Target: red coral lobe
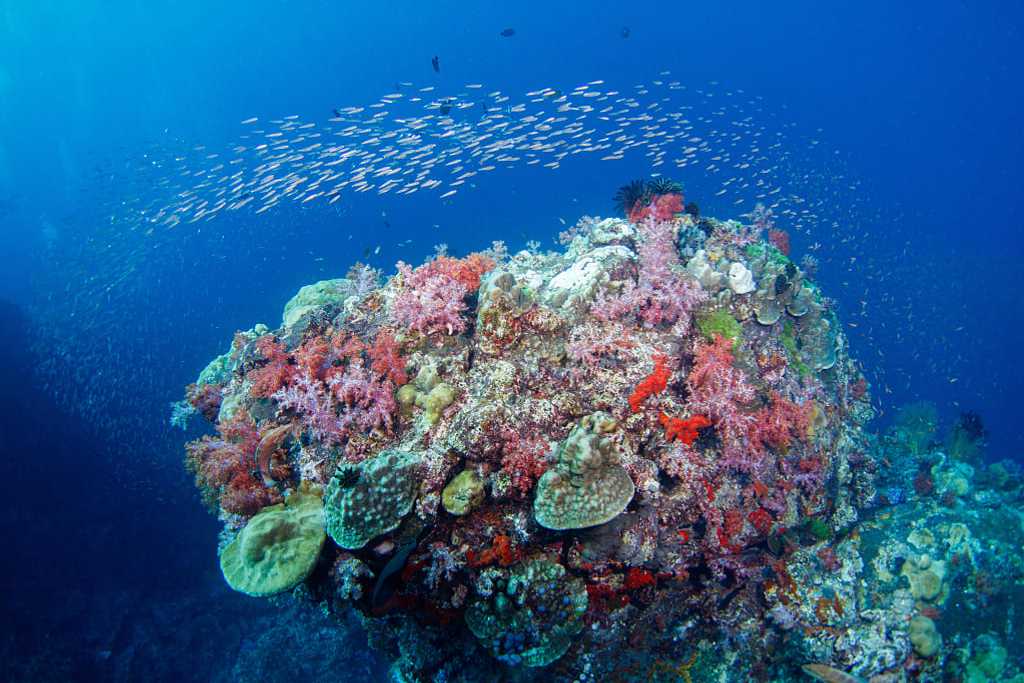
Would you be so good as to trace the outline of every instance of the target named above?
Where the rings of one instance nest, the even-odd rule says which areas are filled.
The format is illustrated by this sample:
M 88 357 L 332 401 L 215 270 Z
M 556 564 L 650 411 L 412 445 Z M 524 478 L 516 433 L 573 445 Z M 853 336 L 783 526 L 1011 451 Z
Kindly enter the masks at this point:
M 653 357 L 654 367 L 651 373 L 639 383 L 628 399 L 630 407 L 633 413 L 640 412 L 642 405 L 647 398 L 661 393 L 667 386 L 667 382 L 671 372 L 667 367 L 668 357 L 663 354 L 655 354 Z

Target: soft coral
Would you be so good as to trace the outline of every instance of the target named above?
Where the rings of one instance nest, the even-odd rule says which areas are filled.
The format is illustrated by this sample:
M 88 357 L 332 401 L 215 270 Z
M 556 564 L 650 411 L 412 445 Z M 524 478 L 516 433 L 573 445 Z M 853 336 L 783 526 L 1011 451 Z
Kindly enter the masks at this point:
M 401 325 L 424 334 L 457 334 L 466 330 L 467 324 L 462 315 L 467 309 L 464 299 L 470 290 L 464 282 L 445 270 L 432 268 L 429 263 L 414 270 L 407 264 L 400 262 L 396 265 L 402 280 L 402 286 L 394 301 L 392 309 L 395 320 Z
M 671 372 L 668 367 L 668 357 L 662 353 L 653 355 L 654 368 L 650 374 L 638 384 L 628 400 L 632 413 L 640 412 L 643 403 L 650 397 L 658 394 L 665 390 Z
M 688 330 L 692 311 L 708 297 L 698 282 L 682 272 L 681 264 L 675 242 L 676 226 L 671 222 L 657 220 L 653 215 L 647 217 L 639 226 L 641 240 L 638 247 L 639 267 L 636 283 L 631 285 L 619 296 L 612 298 L 600 297 L 592 309 L 593 314 L 600 319 L 611 320 L 635 313 L 646 326 L 651 327 L 664 323 L 677 324 L 677 332 L 684 335 Z
M 754 419 L 747 406 L 755 398 L 755 390 L 746 380 L 741 370 L 733 366 L 732 341 L 718 334 L 713 342 L 699 345 L 696 350 L 694 363 L 687 380 L 687 386 L 690 392 L 688 407 L 692 413 L 705 415 L 712 421 L 721 440 L 723 459 L 726 464 L 745 470 L 752 470 L 760 454 L 749 449 L 748 432 Z

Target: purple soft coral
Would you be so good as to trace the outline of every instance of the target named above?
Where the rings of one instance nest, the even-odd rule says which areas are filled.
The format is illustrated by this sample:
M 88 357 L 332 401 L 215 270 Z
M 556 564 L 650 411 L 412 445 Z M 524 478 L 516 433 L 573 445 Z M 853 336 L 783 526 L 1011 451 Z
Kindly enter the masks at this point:
M 343 375 L 333 377 L 329 383 L 336 397 L 345 404 L 342 409 L 341 423 L 343 431 L 347 433 L 354 429 L 362 431 L 381 428 L 390 433 L 392 429 L 394 417 L 397 407 L 393 392 L 393 384 L 389 381 L 382 379 L 366 369 L 361 362 L 354 362 Z
M 746 380 L 741 370 L 733 366 L 732 341 L 717 334 L 713 343 L 699 345 L 696 351 L 694 365 L 686 382 L 690 392 L 688 406 L 690 413 L 706 415 L 712 420 L 722 443 L 722 463 L 746 471 L 756 469 L 758 453 L 749 447 L 748 432 L 755 418 L 746 408 L 755 396 L 755 390 Z

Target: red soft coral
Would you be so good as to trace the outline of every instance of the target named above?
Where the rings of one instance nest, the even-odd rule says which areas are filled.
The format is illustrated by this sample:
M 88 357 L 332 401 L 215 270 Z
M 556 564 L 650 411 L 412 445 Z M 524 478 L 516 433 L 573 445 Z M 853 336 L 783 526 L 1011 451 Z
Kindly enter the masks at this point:
M 368 352 L 371 360 L 371 367 L 374 372 L 388 379 L 396 385 L 401 386 L 409 381 L 405 369 L 406 364 L 400 353 L 399 346 L 392 332 L 388 330 L 381 330 Z
M 222 400 L 222 385 L 216 384 L 198 384 L 194 383 L 188 385 L 186 389 L 186 401 L 206 419 L 211 422 L 215 422 L 219 412 Z
M 768 241 L 780 251 L 784 255 L 789 256 L 791 250 L 790 237 L 787 231 L 780 229 L 770 229 L 768 232 Z
M 502 471 L 509 476 L 513 490 L 523 496 L 529 493 L 536 481 L 548 468 L 546 457 L 551 449 L 550 444 L 544 439 L 537 437 L 524 437 L 514 430 L 508 429 L 502 435 L 503 444 L 502 449 Z
M 677 440 L 688 446 L 692 445 L 699 436 L 699 430 L 706 427 L 711 426 L 711 421 L 703 415 L 696 415 L 687 419 L 670 417 L 664 413 L 659 413 L 659 420 L 666 433 L 666 441 L 671 442 Z
M 250 395 L 256 398 L 268 398 L 290 381 L 295 374 L 296 366 L 292 365 L 284 345 L 268 334 L 261 337 L 256 341 L 255 347 L 258 354 L 266 363 L 262 366 L 250 371 L 247 376 L 251 383 Z
M 794 439 L 803 440 L 809 431 L 810 419 L 810 404 L 800 405 L 788 400 L 773 392 L 770 406 L 757 410 L 750 431 L 751 448 L 763 450 L 766 446 L 785 452 L 789 447 Z
M 296 350 L 294 355 L 297 364 L 311 379 L 322 379 L 331 351 L 328 341 L 324 336 L 316 336 L 308 339 Z
M 650 374 L 638 384 L 628 401 L 633 414 L 639 412 L 646 399 L 665 390 L 671 372 L 668 367 L 668 357 L 662 353 L 653 355 L 654 367 Z
M 646 205 L 638 202 L 628 214 L 628 220 L 635 223 L 639 223 L 651 217 L 658 221 L 671 221 L 675 215 L 683 211 L 683 195 L 678 193 L 670 193 L 662 195 L 654 195 Z
M 225 512 L 246 517 L 251 517 L 265 507 L 279 502 L 283 499 L 277 491 L 265 488 L 251 473 L 244 471 L 236 474 L 224 489 L 220 498 L 220 504 Z
M 765 510 L 759 507 L 748 514 L 748 520 L 751 524 L 761 535 L 766 536 L 771 532 L 773 520 L 770 514 Z

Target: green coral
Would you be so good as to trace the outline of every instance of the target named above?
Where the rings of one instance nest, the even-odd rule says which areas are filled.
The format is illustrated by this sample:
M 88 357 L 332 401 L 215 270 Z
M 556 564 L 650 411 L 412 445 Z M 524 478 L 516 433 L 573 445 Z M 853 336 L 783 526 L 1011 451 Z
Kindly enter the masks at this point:
M 512 666 L 541 667 L 557 660 L 566 652 L 583 627 L 582 618 L 588 607 L 588 596 L 584 582 L 580 579 L 567 577 L 563 565 L 541 559 L 523 563 L 512 569 L 507 580 L 497 579 L 493 594 L 487 599 L 474 602 L 465 613 L 466 625 L 496 660 Z
M 343 304 L 347 297 L 349 282 L 343 278 L 338 278 L 318 282 L 304 286 L 288 301 L 284 308 L 282 316 L 282 327 L 289 327 L 294 325 L 306 312 L 332 304 Z
M 799 349 L 795 334 L 795 329 L 792 323 L 787 320 L 784 325 L 784 330 L 780 337 L 780 341 L 787 352 L 790 364 L 796 369 L 801 376 L 807 376 L 811 374 L 811 369 L 803 360 Z
M 753 261 L 763 256 L 769 262 L 784 266 L 790 262 L 789 258 L 773 245 L 762 242 L 758 242 L 747 246 L 745 250 L 747 257 Z
M 556 530 L 577 529 L 599 525 L 611 520 L 625 510 L 634 495 L 635 487 L 629 475 L 620 463 L 617 444 L 608 434 L 617 424 L 604 412 L 584 417 L 559 447 L 556 465 L 543 474 L 538 482 L 534 508 L 535 517 L 542 526 Z
M 445 409 L 455 401 L 455 389 L 446 383 L 442 382 L 432 388 L 429 393 L 418 396 L 416 401 L 417 405 L 424 409 L 427 420 L 430 424 L 435 424 L 440 418 Z
M 713 340 L 717 334 L 736 342 L 739 338 L 741 333 L 741 324 L 724 308 L 700 314 L 697 318 L 697 324 L 700 331 L 708 340 Z
M 458 516 L 466 514 L 482 502 L 485 494 L 483 481 L 475 470 L 468 469 L 459 473 L 444 489 L 442 493 L 442 502 L 445 509 L 450 513 Z
M 826 521 L 819 517 L 812 517 L 807 520 L 805 527 L 806 531 L 819 541 L 825 541 L 830 539 L 833 535 L 832 530 Z
M 208 385 L 225 384 L 230 380 L 233 367 L 231 356 L 231 350 L 213 359 L 203 370 L 199 375 L 196 382 L 197 385 Z
M 396 393 L 396 399 L 405 414 L 409 414 L 414 405 L 424 410 L 427 422 L 432 425 L 438 421 L 446 408 L 454 402 L 456 395 L 455 389 L 447 383 L 440 380 L 435 365 L 426 365 L 417 375 L 413 382 L 402 386 Z
M 268 596 L 289 590 L 304 580 L 315 566 L 325 539 L 322 502 L 320 496 L 312 493 L 294 493 L 284 503 L 264 508 L 248 522 L 231 543 L 226 546 L 220 556 L 220 566 L 225 580 L 234 590 L 254 596 Z
M 373 538 L 396 529 L 412 508 L 418 488 L 419 454 L 395 450 L 385 450 L 375 457 L 358 465 L 346 464 L 341 465 L 327 486 L 324 498 L 325 515 L 327 532 L 340 547 L 351 550 L 362 548 Z
M 982 634 L 975 639 L 971 645 L 971 658 L 967 664 L 964 679 L 964 683 L 979 683 L 983 681 L 996 681 L 1001 679 L 1008 660 L 1008 651 L 991 634 Z

